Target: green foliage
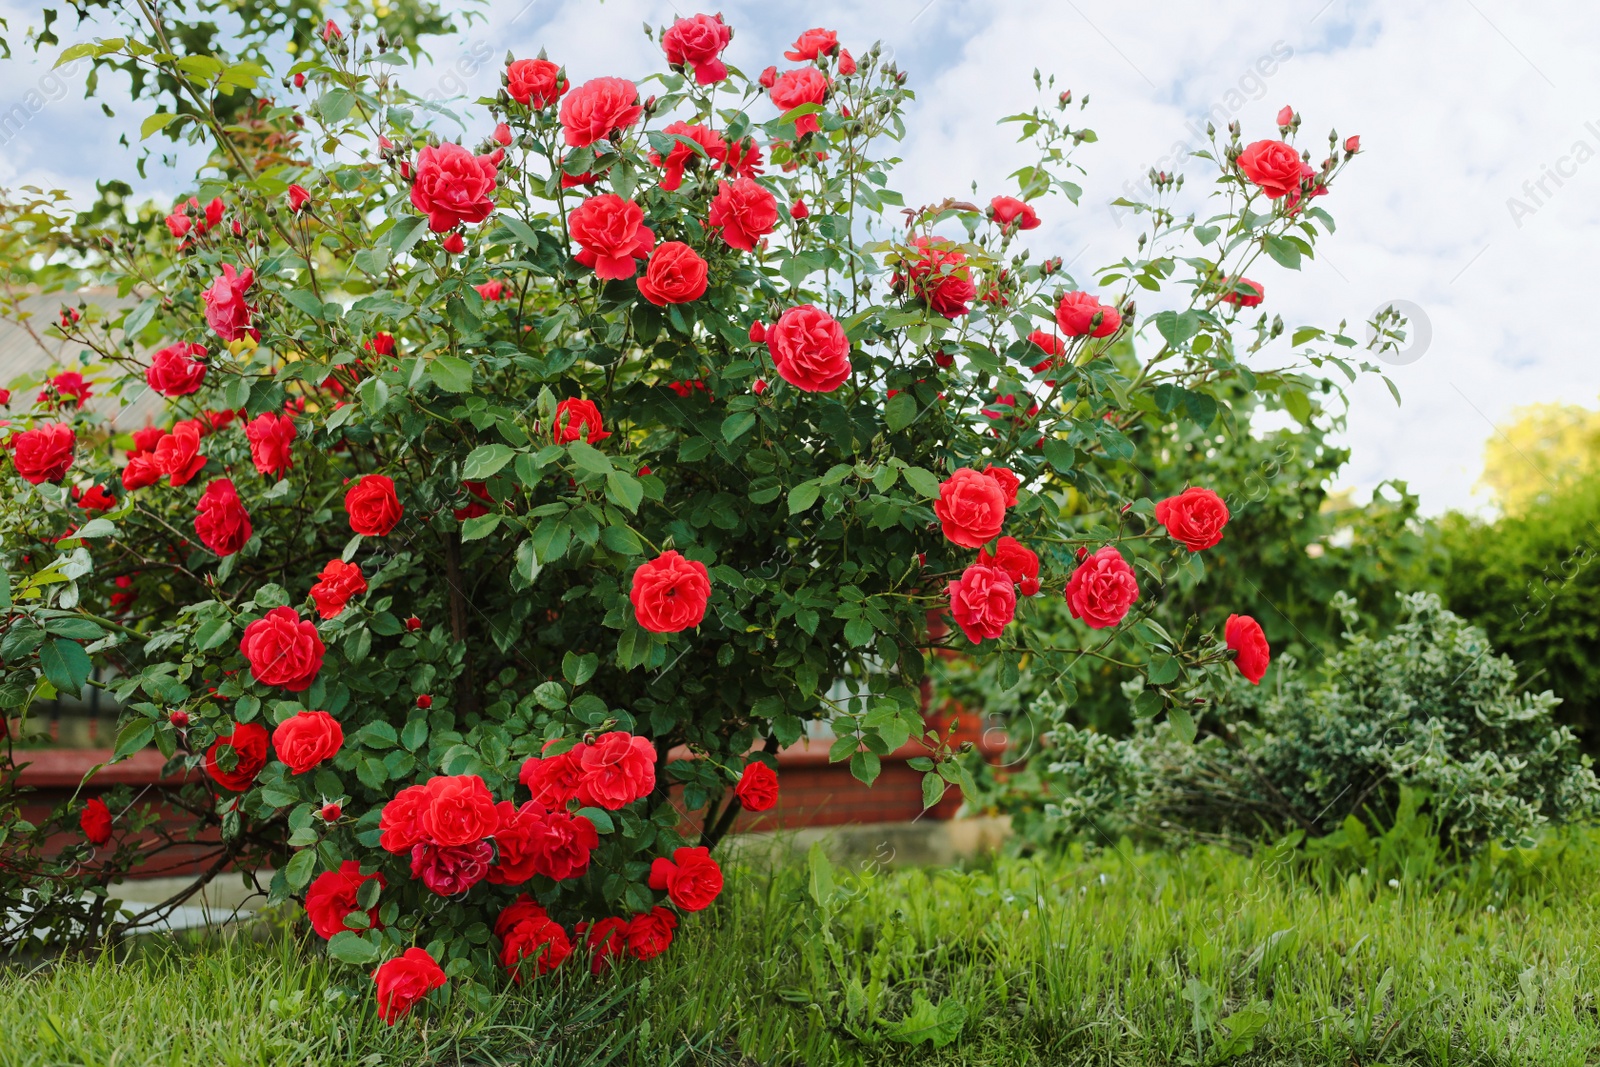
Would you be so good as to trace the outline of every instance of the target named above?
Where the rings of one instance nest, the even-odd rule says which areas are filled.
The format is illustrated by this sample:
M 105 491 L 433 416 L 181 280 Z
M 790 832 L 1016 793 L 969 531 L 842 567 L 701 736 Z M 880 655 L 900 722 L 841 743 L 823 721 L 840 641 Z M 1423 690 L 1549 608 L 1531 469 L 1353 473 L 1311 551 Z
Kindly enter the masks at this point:
M 1510 654 L 1524 670 L 1527 685 L 1550 689 L 1563 700 L 1557 718 L 1574 728 L 1590 752 L 1600 751 L 1600 564 L 1600 477 L 1591 476 L 1529 502 L 1525 513 L 1486 523 L 1452 515 L 1439 523 L 1439 538 L 1449 562 L 1442 575 L 1442 594 L 1448 606 L 1483 627 L 1494 645 Z
M 1193 747 L 1176 740 L 1169 724 L 1145 726 L 1119 740 L 1063 722 L 1047 739 L 1050 751 L 1011 787 L 1024 824 L 1034 840 L 1102 835 L 1190 833 L 1250 842 L 1265 833 L 1365 836 L 1361 823 L 1411 827 L 1423 798 L 1437 835 L 1447 846 L 1471 850 L 1493 842 L 1529 842 L 1547 826 L 1591 817 L 1600 807 L 1600 785 L 1570 730 L 1552 719 L 1558 700 L 1550 692 L 1522 693 L 1513 661 L 1495 653 L 1482 631 L 1442 608 L 1435 594 L 1403 596 L 1403 619 L 1383 638 L 1356 632 L 1316 675 L 1283 667 L 1275 683 L 1255 689 L 1239 683 L 1230 695 L 1233 722 L 1209 723 L 1206 737 Z M 1354 606 L 1342 599 L 1336 606 L 1354 615 Z

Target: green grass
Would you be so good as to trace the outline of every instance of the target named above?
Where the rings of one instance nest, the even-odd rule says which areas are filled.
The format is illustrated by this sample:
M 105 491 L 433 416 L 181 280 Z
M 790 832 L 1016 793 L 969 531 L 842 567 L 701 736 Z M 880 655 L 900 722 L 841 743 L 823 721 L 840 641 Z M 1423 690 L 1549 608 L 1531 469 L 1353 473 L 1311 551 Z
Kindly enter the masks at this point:
M 1312 870 L 1282 851 L 1245 858 L 1218 850 L 999 861 L 966 871 L 835 871 L 836 891 L 803 864 L 737 872 L 715 908 L 685 921 L 668 956 L 594 981 L 577 969 L 504 996 L 491 1016 L 435 1007 L 392 1031 L 374 1020 L 368 986 L 344 996 L 314 946 L 289 936 L 215 938 L 182 947 L 145 945 L 123 957 L 57 963 L 0 977 L 0 1064 L 210 1064 L 902 1064 L 1279 1064 L 1576 1065 L 1600 1062 L 1596 993 L 1600 970 L 1600 842 L 1584 835 L 1533 856 L 1517 854 L 1467 869 L 1408 871 L 1375 853 L 1372 870 Z M 826 923 L 812 900 L 830 899 Z

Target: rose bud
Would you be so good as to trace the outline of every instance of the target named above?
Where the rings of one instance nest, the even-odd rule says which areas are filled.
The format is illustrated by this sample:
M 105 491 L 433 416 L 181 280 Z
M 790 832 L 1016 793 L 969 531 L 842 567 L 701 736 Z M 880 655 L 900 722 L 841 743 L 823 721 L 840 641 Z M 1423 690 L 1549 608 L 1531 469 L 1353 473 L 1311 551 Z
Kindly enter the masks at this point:
M 332 823 L 338 821 L 342 814 L 342 809 L 339 804 L 330 802 L 324 805 L 319 812 L 320 817 L 327 823 Z
M 751 325 L 749 329 L 749 338 L 751 342 L 759 344 L 764 342 L 766 337 L 766 327 L 760 320 L 756 320 Z
M 415 616 L 410 616 L 405 621 L 406 630 L 413 632 L 419 630 L 422 626 L 421 620 Z
M 188 713 L 182 710 L 175 710 L 169 714 L 169 721 L 175 728 L 180 729 L 186 728 L 189 722 L 189 717 Z
M 453 232 L 443 242 L 443 248 L 448 253 L 457 255 L 462 254 L 465 250 L 465 242 L 460 232 Z
M 791 217 L 797 220 L 806 218 L 809 214 L 809 210 L 802 199 L 796 199 L 793 204 L 790 210 Z
M 433 703 L 431 695 L 423 694 L 416 697 L 416 706 L 420 709 L 430 709 Z

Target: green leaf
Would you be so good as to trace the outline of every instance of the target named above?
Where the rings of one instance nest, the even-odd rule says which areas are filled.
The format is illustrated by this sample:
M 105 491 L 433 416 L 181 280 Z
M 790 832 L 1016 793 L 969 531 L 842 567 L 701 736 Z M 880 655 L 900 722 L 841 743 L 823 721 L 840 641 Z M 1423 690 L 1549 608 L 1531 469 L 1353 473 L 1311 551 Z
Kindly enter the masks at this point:
M 638 555 L 642 553 L 642 545 L 632 530 L 624 526 L 613 526 L 605 526 L 600 532 L 600 542 L 606 548 L 614 552 L 628 556 Z
M 1263 247 L 1270 257 L 1284 267 L 1294 270 L 1299 270 L 1301 265 L 1301 251 L 1294 243 L 1281 236 L 1270 235 L 1263 237 Z
M 114 536 L 117 532 L 116 526 L 109 519 L 97 518 L 86 523 L 75 531 L 71 536 L 82 539 L 92 539 L 101 537 Z
M 379 958 L 379 950 L 356 931 L 344 930 L 335 934 L 328 942 L 327 950 L 330 957 L 344 963 L 358 965 L 371 964 Z M 310 855 L 309 851 L 297 854 L 296 859 L 303 855 Z
M 1198 332 L 1200 324 L 1199 315 L 1190 309 L 1180 313 L 1168 310 L 1157 313 L 1154 317 L 1157 328 L 1171 347 L 1178 348 Z
M 569 454 L 576 465 L 585 470 L 602 475 L 612 473 L 615 469 L 609 457 L 584 441 L 579 440 L 571 443 L 568 447 Z
M 820 487 L 814 480 L 801 483 L 789 491 L 788 498 L 788 506 L 790 515 L 796 515 L 802 513 L 811 507 L 816 501 L 820 492 Z
M 615 824 L 611 815 L 603 809 L 592 807 L 582 807 L 574 814 L 588 819 L 595 827 L 597 832 L 604 834 L 614 832 Z
M 915 397 L 910 390 L 903 390 L 889 400 L 884 411 L 885 422 L 891 432 L 898 432 L 913 423 L 918 415 L 918 406 Z
M 1195 721 L 1186 708 L 1179 704 L 1175 703 L 1168 708 L 1168 716 L 1175 736 L 1185 744 L 1193 744 L 1197 734 L 1197 727 Z
M 516 454 L 513 449 L 503 444 L 495 443 L 478 446 L 469 454 L 463 464 L 462 475 L 463 480 L 485 481 L 506 465 Z
M 881 771 L 881 762 L 879 756 L 873 752 L 864 750 L 857 752 L 851 757 L 850 764 L 851 773 L 856 779 L 869 786 L 875 781 Z
M 462 525 L 461 540 L 465 542 L 481 539 L 494 531 L 501 522 L 502 516 L 497 513 L 490 513 L 465 520 Z
M 1150 662 L 1147 672 L 1147 679 L 1151 685 L 1165 685 L 1177 679 L 1180 672 L 1179 662 L 1172 656 L 1156 656 Z
M 814 903 L 820 908 L 826 908 L 833 898 L 835 891 L 835 882 L 832 865 L 827 858 L 821 841 L 815 841 L 809 851 L 807 861 L 807 889 Z
M 940 483 L 938 478 L 930 472 L 920 467 L 908 466 L 902 472 L 902 477 L 915 491 L 925 498 L 935 498 L 939 497 Z
M 922 788 L 924 809 L 931 808 L 941 801 L 947 789 L 948 785 L 937 772 L 930 772 L 923 775 Z
M 214 618 L 206 621 L 198 629 L 193 640 L 197 651 L 206 651 L 223 645 L 233 633 L 232 622 L 226 618 Z
M 119 733 L 114 748 L 113 759 L 121 759 L 145 748 L 155 735 L 155 724 L 152 720 L 141 717 L 132 720 L 125 725 Z
M 452 356 L 442 355 L 433 359 L 428 366 L 428 372 L 433 381 L 442 389 L 449 392 L 460 393 L 470 392 L 472 388 L 472 366 L 464 360 Z
M 757 417 L 753 411 L 740 411 L 727 416 L 722 423 L 721 430 L 724 439 L 729 445 L 749 431 L 754 427 Z
M 45 676 L 58 691 L 74 696 L 79 694 L 92 670 L 92 664 L 89 656 L 78 642 L 63 637 L 53 637 L 46 641 L 40 651 L 41 666 Z
M 285 867 L 285 878 L 291 888 L 298 891 L 309 884 L 315 871 L 316 853 L 311 849 L 304 849 L 294 854 Z
M 140 139 L 144 140 L 151 136 L 179 118 L 178 114 L 167 112 L 161 112 L 148 116 L 140 125 Z
M 563 656 L 562 669 L 564 678 L 575 687 L 582 685 L 593 677 L 598 669 L 599 659 L 597 654 L 589 653 L 581 655 L 568 651 Z
M 918 990 L 913 994 L 913 1009 L 902 1019 L 884 1028 L 884 1033 L 891 1040 L 915 1046 L 927 1041 L 935 1048 L 942 1048 L 957 1040 L 964 1028 L 967 1016 L 966 1008 L 952 996 L 945 997 L 936 1008 L 922 991 Z
M 528 538 L 523 540 L 518 546 L 515 557 L 517 569 L 522 578 L 530 584 L 536 579 L 541 568 L 537 556 L 532 539 Z
M 644 498 L 644 489 L 642 483 L 633 475 L 614 470 L 606 475 L 608 499 L 627 509 L 631 513 L 636 513 Z

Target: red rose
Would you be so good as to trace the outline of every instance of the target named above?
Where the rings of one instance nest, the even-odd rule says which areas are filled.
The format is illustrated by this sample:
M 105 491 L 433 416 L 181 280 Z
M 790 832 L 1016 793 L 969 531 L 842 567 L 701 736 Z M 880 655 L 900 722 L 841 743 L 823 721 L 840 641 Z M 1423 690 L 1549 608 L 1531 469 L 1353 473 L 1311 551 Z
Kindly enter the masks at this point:
M 1026 596 L 1036 595 L 1039 591 L 1040 562 L 1037 554 L 1012 537 L 1003 536 L 998 539 L 995 555 L 991 556 L 986 550 L 980 549 L 978 560 L 980 564 L 999 567 L 1007 572 Z
M 542 850 L 545 808 L 538 803 L 528 802 L 518 807 L 510 801 L 503 801 L 495 805 L 499 820 L 494 834 L 495 860 L 487 875 L 488 881 L 494 884 L 516 885 L 527 881 L 537 873 L 537 860 Z
M 462 224 L 483 222 L 494 210 L 493 195 L 497 181 L 497 158 L 493 155 L 476 156 L 460 145 L 446 142 L 437 146 L 425 146 L 420 151 L 410 197 L 414 207 L 429 218 L 430 229 L 436 233 L 446 232 Z
M 375 880 L 380 887 L 386 887 L 386 881 L 381 873 L 362 874 L 360 861 L 344 860 L 337 871 L 328 871 L 319 875 L 307 889 L 305 901 L 306 912 L 316 934 L 325 939 L 330 939 L 336 934 L 349 928 L 345 925 L 345 917 L 360 910 L 358 898 L 361 885 L 370 880 Z M 367 912 L 369 928 L 382 928 L 378 918 L 378 907 L 375 903 Z
M 421 828 L 432 843 L 444 846 L 461 846 L 479 842 L 494 835 L 499 819 L 493 799 L 483 780 L 477 775 L 436 776 L 427 783 L 428 796 L 427 805 L 421 816 Z
M 127 465 L 122 469 L 121 480 L 124 488 L 131 491 L 154 484 L 160 480 L 161 473 L 156 464 L 153 454 L 142 452 L 129 452 Z
M 585 747 L 580 758 L 581 775 L 578 785 L 578 798 L 582 803 L 610 810 L 617 810 L 648 795 L 654 789 L 656 751 L 649 739 L 635 736 L 623 731 L 612 731 L 598 737 L 594 743 Z
M 1072 575 L 1066 588 L 1066 600 L 1072 616 L 1086 622 L 1091 628 L 1102 629 L 1118 625 L 1138 597 L 1139 591 L 1134 571 L 1114 546 L 1107 545 L 1085 558 Z
M 1059 302 L 1055 317 L 1059 328 L 1066 336 L 1075 337 L 1091 334 L 1095 338 L 1105 337 L 1115 333 L 1121 326 L 1121 315 L 1117 308 L 1103 304 L 1091 294 L 1080 291 L 1065 293 Z M 1098 326 L 1094 324 L 1097 314 L 1100 318 Z
M 990 216 L 1005 229 L 1015 224 L 1017 229 L 1028 230 L 1036 228 L 1041 224 L 1035 211 L 1030 205 L 1019 199 L 1007 196 L 996 196 L 990 201 Z
M 502 943 L 499 959 L 501 965 L 518 985 L 529 975 L 538 976 L 552 971 L 572 953 L 572 946 L 563 927 L 549 918 L 544 909 L 524 896 L 503 911 L 495 926 L 496 935 Z
M 591 972 L 598 975 L 610 965 L 610 957 L 620 955 L 627 949 L 627 938 L 628 921 L 618 917 L 607 917 L 590 924 L 579 923 L 576 929 L 579 935 L 585 935 L 584 944 L 592 955 Z
M 598 834 L 592 822 L 586 817 L 562 811 L 550 811 L 542 817 L 540 838 L 537 842 L 534 856 L 535 872 L 558 881 L 581 876 L 587 871 L 591 853 L 598 845 Z
M 494 855 L 493 845 L 487 839 L 460 845 L 442 845 L 426 842 L 413 845 L 411 853 L 411 875 L 436 894 L 447 897 L 465 892 L 488 876 Z
M 1264 301 L 1264 288 L 1261 283 L 1240 276 L 1224 278 L 1222 284 L 1226 291 L 1221 297 L 1221 302 L 1230 304 L 1237 307 L 1248 308 L 1259 306 Z
M 970 641 L 976 644 L 987 638 L 998 638 L 1015 614 L 1016 599 L 1013 578 L 1004 569 L 979 563 L 967 567 L 959 579 L 949 582 L 947 587 L 952 615 Z
M 93 845 L 97 847 L 103 846 L 109 842 L 112 830 L 112 820 L 109 810 L 103 800 L 97 797 L 89 800 L 80 815 L 80 827 L 86 839 Z
M 380 356 L 392 356 L 396 350 L 396 342 L 392 334 L 385 332 L 379 332 L 365 342 L 363 348 Z
M 732 182 L 721 181 L 708 210 L 707 227 L 719 230 L 726 244 L 733 248 L 745 251 L 753 250 L 758 240 L 775 229 L 778 217 L 777 200 L 768 190 L 750 178 L 739 178 Z
M 142 452 L 152 452 L 166 431 L 158 427 L 152 426 L 147 426 L 133 432 L 131 436 L 135 446 L 134 450 Z
M 230 479 L 220 478 L 209 483 L 196 505 L 195 530 L 201 542 L 218 556 L 227 556 L 239 551 L 251 538 L 253 531 L 249 516 Z M 135 467 L 132 459 L 125 470 L 124 485 L 128 484 L 126 474 Z
M 462 232 L 452 232 L 441 242 L 441 246 L 446 253 L 453 255 L 459 255 L 465 252 L 465 243 Z
M 151 364 L 146 372 L 145 379 L 150 388 L 167 397 L 174 397 L 192 394 L 198 390 L 206 374 L 206 365 L 198 361 L 207 354 L 206 346 L 196 343 L 178 343 L 159 350 L 151 358 Z
M 1359 135 L 1352 135 L 1346 139 L 1343 146 L 1345 151 L 1352 154 L 1358 153 L 1360 149 L 1360 139 Z
M 1275 200 L 1289 194 L 1298 195 L 1302 180 L 1313 176 L 1315 171 L 1292 146 L 1282 141 L 1262 140 L 1248 145 L 1238 156 L 1238 166 L 1247 178 L 1261 188 L 1269 198 Z
M 230 733 L 218 736 L 207 751 L 204 765 L 207 773 L 222 787 L 234 792 L 247 791 L 267 762 L 269 737 L 265 727 L 257 723 L 236 724 Z M 225 748 L 233 754 L 234 762 L 231 770 L 224 769 L 218 760 Z
M 391 532 L 404 515 L 404 509 L 398 500 L 392 479 L 379 473 L 361 476 L 347 491 L 344 502 L 351 528 L 355 533 L 367 536 L 384 536 Z
M 368 586 L 359 565 L 336 559 L 327 562 L 320 575 L 320 579 L 309 591 L 321 618 L 330 619 L 341 613 L 351 598 L 365 592 Z
M 983 474 L 992 479 L 1000 486 L 1005 499 L 1006 508 L 1013 507 L 1017 504 L 1020 481 L 1017 475 L 1008 468 L 997 466 L 991 464 L 984 469 Z
M 293 775 L 303 774 L 337 754 L 343 744 L 344 734 L 341 725 L 327 712 L 318 710 L 300 712 L 283 721 L 273 730 L 272 743 L 278 758 L 287 765 Z
M 834 54 L 838 47 L 837 35 L 835 31 L 819 28 L 812 28 L 803 32 L 789 50 L 784 53 L 785 58 L 795 61 L 806 61 L 815 60 L 820 56 Z
M 1048 358 L 1040 363 L 1032 365 L 1032 370 L 1037 374 L 1051 369 L 1057 365 L 1058 358 L 1066 352 L 1066 343 L 1052 334 L 1047 334 L 1040 330 L 1036 330 L 1029 334 L 1028 340 L 1046 354 Z M 1053 382 L 1047 382 L 1046 385 L 1053 385 Z
M 468 495 L 467 507 L 452 509 L 455 520 L 461 521 L 482 516 L 489 513 L 494 502 L 487 489 L 486 482 L 465 479 L 462 484 Z
M 609 138 L 614 131 L 624 130 L 636 123 L 643 113 L 635 84 L 627 79 L 612 77 L 601 77 L 590 80 L 569 93 L 560 105 L 559 120 L 565 135 L 565 143 L 570 147 L 583 147 Z
M 970 275 L 966 254 L 947 238 L 920 236 L 911 242 L 917 253 L 917 257 L 905 264 L 906 277 L 914 295 L 925 302 L 931 310 L 951 320 L 968 313 L 976 291 Z
M 698 626 L 704 618 L 711 590 L 708 572 L 704 564 L 687 559 L 675 550 L 667 550 L 655 559 L 642 564 L 633 574 L 630 598 L 639 626 L 656 633 L 675 633 Z
M 497 302 L 503 300 L 505 289 L 505 283 L 499 279 L 491 279 L 490 281 L 473 286 L 484 301 Z
M 628 952 L 641 961 L 656 957 L 668 948 L 673 938 L 673 932 L 677 924 L 677 917 L 668 909 L 658 906 L 649 912 L 636 915 L 629 921 L 624 931 L 625 944 Z
M 998 535 L 1004 523 L 1006 511 L 1005 492 L 997 481 L 971 468 L 960 468 L 941 484 L 939 498 L 934 507 L 935 514 L 940 519 L 944 535 L 952 542 L 965 548 L 978 548 Z
M 652 889 L 666 891 L 671 902 L 684 911 L 700 911 L 711 904 L 723 888 L 723 877 L 719 864 L 709 856 L 709 849 L 704 847 L 680 847 L 675 850 L 671 860 L 661 856 L 653 860 L 648 883 Z
M 413 947 L 405 951 L 401 956 L 385 961 L 373 972 L 380 1018 L 391 1026 L 407 1015 L 413 1007 L 432 991 L 445 985 L 448 980 L 444 972 L 425 949 Z
M 318 814 L 321 819 L 328 823 L 335 823 L 342 817 L 342 808 L 340 804 L 330 802 L 322 806 L 319 810 Z
M 71 466 L 76 443 L 75 433 L 71 424 L 59 423 L 41 424 L 32 429 L 17 433 L 9 440 L 12 461 L 17 473 L 26 481 L 33 484 L 59 481 Z
M 179 487 L 188 483 L 206 464 L 207 458 L 199 452 L 201 433 L 192 422 L 179 422 L 157 445 L 154 455 L 154 463 L 162 474 L 168 476 L 173 487 Z
M 312 198 L 310 193 L 302 186 L 298 184 L 290 184 L 288 191 L 288 201 L 292 213 L 299 214 L 305 206 Z
M 727 155 L 727 146 L 721 136 L 704 126 L 677 121 L 665 126 L 661 132 L 666 135 L 685 138 L 698 144 L 705 152 L 704 158 L 683 140 L 675 140 L 666 158 L 652 150 L 649 157 L 652 164 L 663 167 L 664 173 L 659 185 L 663 190 L 674 191 L 680 188 L 685 168 L 699 165 L 698 161 L 703 158 L 708 160 L 706 166 L 714 168 Z
M 763 812 L 773 807 L 778 799 L 778 779 L 776 773 L 763 761 L 753 758 L 745 767 L 734 791 L 743 808 L 752 812 Z
M 1231 516 L 1225 502 L 1211 489 L 1191 486 L 1177 496 L 1165 499 L 1157 503 L 1154 510 L 1156 521 L 1164 526 L 1171 537 L 1182 544 L 1192 553 L 1215 546 L 1222 540 L 1224 528 Z
M 1230 615 L 1226 621 L 1224 629 L 1226 647 L 1236 652 L 1235 665 L 1243 676 L 1253 684 L 1259 685 L 1271 662 L 1271 648 L 1259 623 L 1250 616 Z
M 805 67 L 783 72 L 769 88 L 770 99 L 783 114 L 806 103 L 824 104 L 829 88 L 827 76 L 814 67 Z M 817 113 L 811 113 L 795 119 L 796 136 L 800 137 L 818 131 L 820 127 Z
M 251 322 L 255 307 L 244 299 L 254 280 L 253 270 L 247 268 L 241 275 L 232 264 L 223 264 L 221 273 L 203 294 L 207 323 L 224 342 L 231 342 L 249 336 L 259 338 L 259 332 L 252 327 Z
M 763 88 L 770 89 L 775 85 L 778 77 L 778 73 L 775 66 L 770 65 L 764 69 L 759 77 L 759 83 Z
M 101 485 L 94 485 L 87 491 L 75 497 L 77 505 L 82 509 L 88 512 L 93 512 L 109 510 L 116 505 L 116 501 Z
M 578 784 L 581 777 L 581 756 L 584 745 L 580 743 L 577 747 L 559 755 L 540 757 L 531 757 L 524 762 L 519 773 L 519 780 L 530 789 L 534 802 L 552 810 L 565 808 L 568 802 L 577 796 Z M 555 742 L 547 742 L 547 747 Z
M 292 692 L 300 692 L 310 687 L 322 665 L 325 648 L 314 623 L 302 620 L 295 608 L 277 607 L 246 627 L 239 647 L 248 661 L 253 679 L 263 684 L 282 687 Z
M 689 245 L 676 241 L 668 241 L 661 244 L 651 254 L 644 274 L 637 282 L 639 292 L 651 303 L 660 306 L 691 302 L 703 296 L 707 288 L 707 264 Z
M 731 41 L 732 31 L 723 22 L 720 14 L 713 16 L 698 14 L 691 17 L 678 19 L 662 36 L 661 43 L 669 64 L 676 66 L 693 66 L 696 83 L 703 85 L 714 84 L 728 78 L 728 69 L 718 57 Z
M 637 204 L 610 192 L 585 199 L 569 216 L 569 227 L 572 237 L 581 247 L 574 257 L 581 263 L 594 269 L 598 277 L 608 280 L 632 279 L 638 270 L 634 259 L 648 258 L 655 242 L 654 232 L 643 224 L 643 209 Z
M 787 309 L 766 332 L 766 343 L 779 376 L 801 390 L 809 392 L 833 392 L 852 375 L 849 340 L 842 326 L 826 312 L 809 303 Z
M 293 466 L 292 443 L 298 434 L 293 418 L 285 413 L 264 412 L 245 425 L 245 432 L 250 448 L 252 463 L 260 474 L 269 476 L 280 474 Z
M 568 82 L 560 74 L 560 69 L 557 64 L 543 59 L 525 59 L 512 62 L 506 70 L 508 94 L 519 103 L 537 110 L 556 102 L 569 88 Z
M 407 853 L 426 836 L 421 823 L 422 815 L 429 803 L 429 793 L 427 785 L 413 785 L 402 790 L 383 807 L 380 817 L 380 847 L 391 853 Z
M 596 404 L 588 399 L 568 398 L 558 404 L 553 427 L 555 441 L 563 445 L 582 439 L 591 444 L 596 444 L 612 435 L 603 429 L 602 416 Z
M 846 49 L 842 49 L 839 54 L 839 59 L 838 72 L 843 76 L 848 76 L 857 72 L 857 64 L 850 52 Z

